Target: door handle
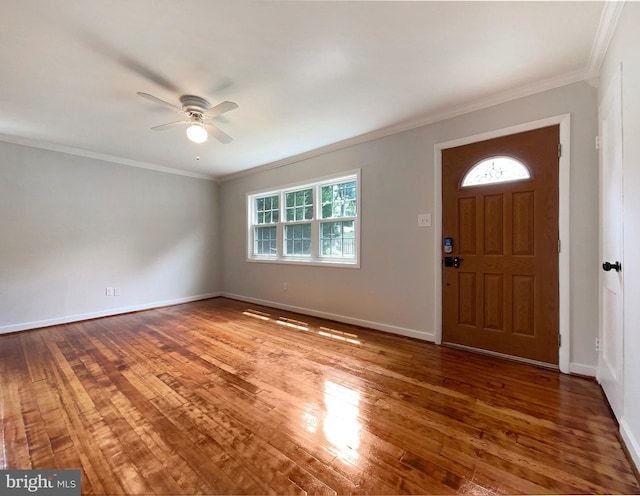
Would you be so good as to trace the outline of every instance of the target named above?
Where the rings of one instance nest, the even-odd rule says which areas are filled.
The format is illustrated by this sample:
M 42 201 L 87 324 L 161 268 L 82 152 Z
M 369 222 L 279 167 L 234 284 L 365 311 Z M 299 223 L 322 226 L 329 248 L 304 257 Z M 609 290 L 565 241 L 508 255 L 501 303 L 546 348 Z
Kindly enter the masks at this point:
M 606 262 L 602 264 L 602 267 L 604 271 L 611 271 L 612 269 L 616 271 L 616 272 L 620 272 L 621 270 L 621 264 L 618 260 L 614 263 Z
M 463 260 L 462 258 L 458 257 L 454 257 L 453 262 L 453 267 L 455 268 L 459 268 L 462 260 Z

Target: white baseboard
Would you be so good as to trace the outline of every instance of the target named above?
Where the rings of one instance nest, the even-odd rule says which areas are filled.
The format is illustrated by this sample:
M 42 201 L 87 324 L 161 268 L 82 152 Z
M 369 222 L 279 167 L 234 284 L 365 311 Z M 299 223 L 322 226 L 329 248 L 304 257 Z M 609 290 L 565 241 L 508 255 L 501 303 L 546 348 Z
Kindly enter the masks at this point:
M 15 332 L 75 322 L 133 312 L 191 302 L 220 296 L 222 294 L 218 292 L 174 299 L 148 303 L 137 305 L 81 314 L 72 315 L 37 321 L 16 324 L 0 327 L 0 334 Z
M 416 330 L 357 318 L 315 310 L 310 308 L 294 306 L 276 302 L 223 292 L 221 296 L 236 300 L 242 301 L 289 311 L 340 322 L 364 327 L 418 339 L 426 341 L 435 342 L 435 333 Z
M 576 363 L 570 363 L 570 373 L 577 374 L 590 377 L 596 377 L 597 370 L 595 366 L 587 365 Z
M 624 418 L 620 422 L 620 432 L 621 436 L 637 470 L 640 470 L 640 443 L 631 430 L 628 424 Z

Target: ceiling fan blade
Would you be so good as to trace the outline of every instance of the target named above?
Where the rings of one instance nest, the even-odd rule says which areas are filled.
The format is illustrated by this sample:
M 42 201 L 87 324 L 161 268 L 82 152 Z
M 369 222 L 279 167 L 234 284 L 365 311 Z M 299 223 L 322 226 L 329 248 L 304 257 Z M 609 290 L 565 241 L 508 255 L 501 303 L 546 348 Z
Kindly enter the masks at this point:
M 164 106 L 169 109 L 181 114 L 184 114 L 184 110 L 167 102 L 147 93 L 141 92 L 137 92 L 137 96 L 138 95 L 149 100 L 153 102 Z
M 203 115 L 204 118 L 212 118 L 223 113 L 230 111 L 239 107 L 235 102 L 225 101 L 205 111 Z
M 225 133 L 216 126 L 206 122 L 205 126 L 214 137 L 220 142 L 224 144 L 230 143 L 234 139 Z
M 181 121 L 177 121 L 165 124 L 152 127 L 151 129 L 156 131 L 169 129 L 175 127 L 181 126 L 182 125 L 186 125 L 190 123 L 191 122 L 183 120 Z

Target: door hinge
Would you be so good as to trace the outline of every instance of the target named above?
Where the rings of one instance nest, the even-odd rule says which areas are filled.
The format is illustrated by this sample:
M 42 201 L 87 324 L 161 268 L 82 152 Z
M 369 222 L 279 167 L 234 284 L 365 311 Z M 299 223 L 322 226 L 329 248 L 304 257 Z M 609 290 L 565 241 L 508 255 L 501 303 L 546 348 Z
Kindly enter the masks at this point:
M 558 346 L 560 349 L 561 345 L 561 334 L 558 334 Z
M 595 139 L 595 146 L 596 150 L 599 150 L 600 148 L 600 136 L 596 136 Z
M 562 252 L 561 251 L 561 241 L 559 238 L 558 243 L 558 253 Z
M 562 144 L 559 143 L 558 146 L 558 157 L 560 158 L 562 155 Z

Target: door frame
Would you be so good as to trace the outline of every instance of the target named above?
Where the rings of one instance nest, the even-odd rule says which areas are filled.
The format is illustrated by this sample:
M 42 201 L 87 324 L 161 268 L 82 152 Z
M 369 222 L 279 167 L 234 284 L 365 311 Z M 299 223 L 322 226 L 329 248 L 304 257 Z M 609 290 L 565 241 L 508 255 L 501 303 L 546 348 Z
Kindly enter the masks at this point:
M 441 246 L 442 238 L 442 150 L 472 143 L 555 125 L 559 125 L 560 140 L 562 151 L 559 161 L 559 202 L 558 206 L 559 222 L 559 234 L 561 242 L 559 256 L 559 332 L 561 343 L 559 350 L 559 370 L 564 373 L 570 373 L 570 355 L 571 333 L 570 306 L 570 169 L 570 114 L 562 114 L 556 116 L 499 129 L 435 144 L 434 149 L 434 196 L 435 200 L 434 217 L 434 230 L 435 276 L 434 328 L 436 344 L 442 344 L 442 266 L 440 262 L 442 250 Z

